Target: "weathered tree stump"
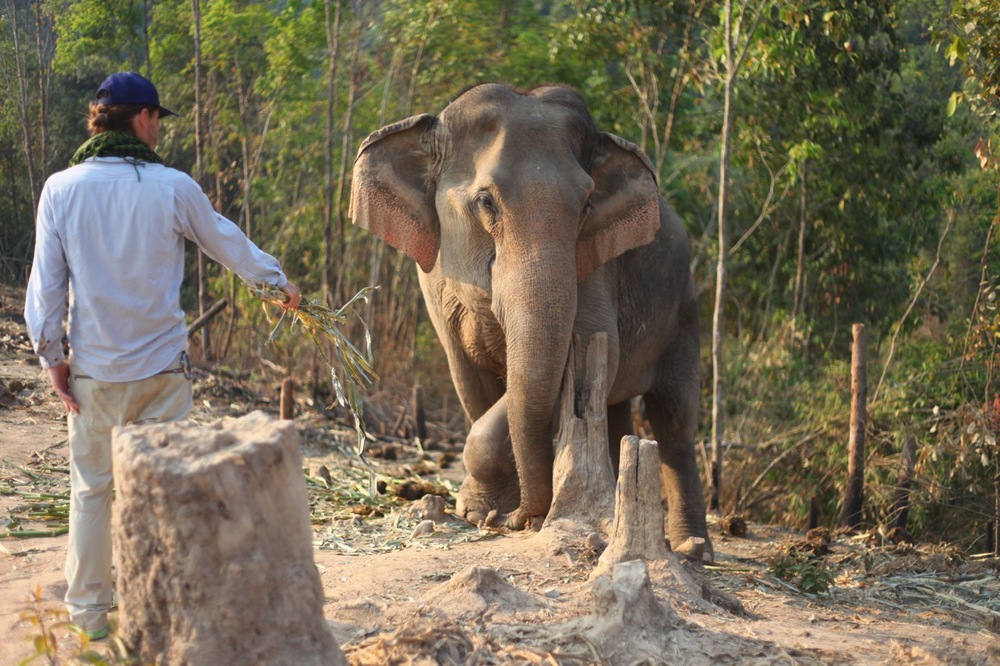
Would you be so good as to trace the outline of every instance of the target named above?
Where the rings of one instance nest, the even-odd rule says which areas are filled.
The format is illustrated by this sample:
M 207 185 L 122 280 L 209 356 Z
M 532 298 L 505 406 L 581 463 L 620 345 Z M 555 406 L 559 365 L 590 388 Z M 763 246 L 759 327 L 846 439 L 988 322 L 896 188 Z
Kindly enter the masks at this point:
M 120 636 L 141 664 L 347 664 L 324 618 L 322 585 L 313 558 L 312 537 L 298 432 L 292 423 L 274 421 L 259 411 L 244 417 L 205 427 L 191 423 L 133 426 L 115 430 L 113 445 L 117 498 L 114 504 L 114 541 L 119 567 Z
M 555 457 L 553 469 L 553 500 L 545 522 L 546 527 L 561 521 L 572 521 L 598 529 L 606 533 L 612 519 L 614 510 L 614 476 L 608 444 L 607 411 L 607 334 L 594 334 L 587 347 L 585 364 L 577 355 L 582 353 L 578 339 L 574 341 L 574 358 L 568 363 L 564 376 L 560 412 L 560 429 L 555 442 Z M 584 368 L 585 376 L 578 391 L 575 366 Z
M 626 435 L 622 440 L 620 468 L 616 488 L 614 521 L 609 544 L 600 558 L 592 577 L 599 576 L 621 562 L 638 559 L 657 560 L 667 558 L 667 549 L 664 530 L 665 515 L 660 494 L 660 462 L 657 442 Z
M 911 487 L 914 477 L 916 453 L 916 440 L 910 435 L 904 443 L 901 453 L 900 465 L 889 526 L 889 530 L 905 530 L 907 525 Z

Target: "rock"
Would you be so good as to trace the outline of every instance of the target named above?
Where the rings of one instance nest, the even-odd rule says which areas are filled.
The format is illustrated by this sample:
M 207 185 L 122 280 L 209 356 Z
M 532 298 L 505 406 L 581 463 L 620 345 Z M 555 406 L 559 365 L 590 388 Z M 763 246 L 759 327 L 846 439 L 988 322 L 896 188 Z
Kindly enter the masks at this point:
M 425 520 L 429 520 L 435 523 L 445 523 L 449 518 L 445 511 L 445 502 L 443 498 L 436 495 L 428 494 L 423 496 L 416 506 L 417 513 Z
M 434 521 L 430 520 L 423 520 L 415 527 L 411 534 L 411 538 L 415 538 L 434 533 Z

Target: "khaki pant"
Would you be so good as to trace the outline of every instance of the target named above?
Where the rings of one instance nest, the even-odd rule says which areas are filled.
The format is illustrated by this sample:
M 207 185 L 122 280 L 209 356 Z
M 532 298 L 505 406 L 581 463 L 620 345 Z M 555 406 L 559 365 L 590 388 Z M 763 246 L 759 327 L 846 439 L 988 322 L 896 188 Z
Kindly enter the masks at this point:
M 80 408 L 80 414 L 69 414 L 69 434 L 71 489 L 68 550 L 65 570 L 68 586 L 65 598 L 71 621 L 89 633 L 107 627 L 107 615 L 113 603 L 111 517 L 112 483 L 112 429 L 118 425 L 173 422 L 188 418 L 192 405 L 192 383 L 185 373 L 169 371 L 183 367 L 181 357 L 163 373 L 140 381 L 114 383 L 102 382 L 79 374 L 71 367 L 70 389 Z

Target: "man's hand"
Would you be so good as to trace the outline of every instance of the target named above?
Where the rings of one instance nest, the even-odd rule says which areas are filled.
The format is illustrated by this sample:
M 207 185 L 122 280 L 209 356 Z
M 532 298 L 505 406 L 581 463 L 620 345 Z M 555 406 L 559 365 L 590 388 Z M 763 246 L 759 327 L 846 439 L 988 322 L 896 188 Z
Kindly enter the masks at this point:
M 286 294 L 287 298 L 284 302 L 279 304 L 283 309 L 296 309 L 299 307 L 301 300 L 301 294 L 298 288 L 293 283 L 289 282 L 281 289 L 281 291 Z
M 79 414 L 81 409 L 70 391 L 69 387 L 70 367 L 68 363 L 64 362 L 58 365 L 48 368 L 49 375 L 51 384 L 65 406 L 68 413 Z

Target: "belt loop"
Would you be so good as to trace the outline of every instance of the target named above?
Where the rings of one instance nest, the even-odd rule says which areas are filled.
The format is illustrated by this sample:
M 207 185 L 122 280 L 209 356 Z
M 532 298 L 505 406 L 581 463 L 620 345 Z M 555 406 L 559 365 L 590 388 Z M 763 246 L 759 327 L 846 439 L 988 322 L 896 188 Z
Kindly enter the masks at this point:
M 182 351 L 180 357 L 181 368 L 182 368 L 185 378 L 190 381 L 193 380 L 193 375 L 192 371 L 189 357 L 186 351 Z

